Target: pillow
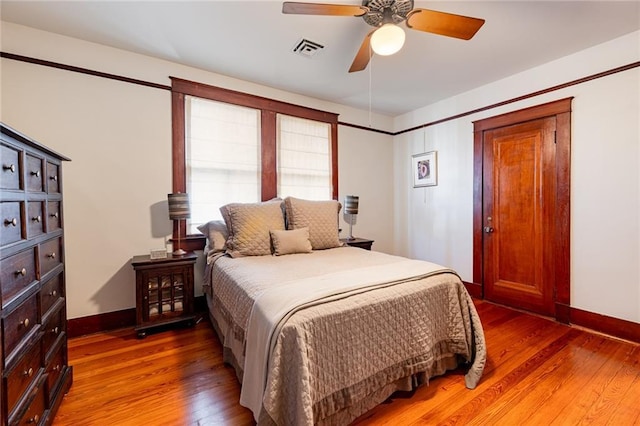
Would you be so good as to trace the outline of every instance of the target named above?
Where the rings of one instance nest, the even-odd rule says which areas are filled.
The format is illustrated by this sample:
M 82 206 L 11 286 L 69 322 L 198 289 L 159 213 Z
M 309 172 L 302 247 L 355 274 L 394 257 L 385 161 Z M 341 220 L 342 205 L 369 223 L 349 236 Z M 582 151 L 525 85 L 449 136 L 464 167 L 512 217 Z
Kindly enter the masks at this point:
M 219 208 L 222 214 L 226 224 L 229 236 L 226 243 L 227 247 L 227 253 L 232 257 L 271 255 L 271 243 L 270 230 L 285 230 L 281 199 L 259 203 L 232 203 Z
M 204 250 L 206 254 L 210 252 L 216 253 L 217 252 L 222 252 L 226 250 L 226 242 L 228 238 L 228 233 L 226 225 L 223 220 L 214 220 L 196 227 L 200 232 L 206 236 L 207 240 L 207 245 Z
M 342 245 L 339 239 L 338 220 L 338 216 L 341 206 L 339 202 L 334 200 L 320 201 L 303 200 L 291 197 L 287 197 L 284 201 L 287 220 L 287 227 L 291 230 L 309 227 L 309 239 L 312 246 L 313 250 L 318 250 L 339 247 Z
M 290 254 L 301 253 L 308 253 L 312 252 L 312 247 L 309 238 L 309 228 L 301 228 L 294 230 L 271 230 L 270 232 L 275 256 Z

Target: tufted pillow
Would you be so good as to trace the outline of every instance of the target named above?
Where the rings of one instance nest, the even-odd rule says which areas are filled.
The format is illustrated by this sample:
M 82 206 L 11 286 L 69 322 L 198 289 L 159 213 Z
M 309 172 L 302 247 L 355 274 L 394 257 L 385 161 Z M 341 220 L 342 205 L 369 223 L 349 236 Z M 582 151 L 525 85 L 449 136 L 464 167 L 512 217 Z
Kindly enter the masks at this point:
M 309 237 L 313 250 L 318 250 L 339 247 L 342 245 L 339 239 L 338 220 L 338 216 L 341 206 L 339 202 L 334 200 L 320 201 L 303 200 L 291 197 L 287 197 L 284 201 L 288 230 L 297 229 L 309 227 Z
M 214 253 L 218 252 L 222 252 L 226 250 L 226 242 L 228 238 L 228 232 L 226 224 L 223 220 L 214 220 L 196 227 L 200 232 L 206 236 L 207 240 L 207 245 L 204 250 L 206 254 L 210 252 Z
M 227 253 L 232 257 L 268 255 L 272 254 L 271 245 L 270 230 L 285 230 L 284 219 L 280 199 L 261 203 L 232 203 L 219 208 L 226 223 L 229 236 L 227 240 Z
M 282 255 L 300 253 L 308 253 L 312 252 L 312 247 L 309 238 L 309 228 L 301 228 L 294 230 L 270 230 L 272 244 L 274 251 L 274 255 L 278 256 Z

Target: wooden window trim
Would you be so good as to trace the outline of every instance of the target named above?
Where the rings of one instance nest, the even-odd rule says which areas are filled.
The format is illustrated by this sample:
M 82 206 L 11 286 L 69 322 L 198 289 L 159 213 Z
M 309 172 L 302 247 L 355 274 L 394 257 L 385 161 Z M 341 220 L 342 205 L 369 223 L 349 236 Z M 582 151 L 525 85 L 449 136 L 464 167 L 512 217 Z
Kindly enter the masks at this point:
M 172 186 L 173 192 L 186 192 L 185 135 L 185 99 L 186 95 L 257 109 L 261 111 L 261 198 L 264 202 L 277 196 L 277 157 L 276 153 L 277 129 L 277 113 L 326 123 L 330 125 L 332 189 L 332 198 L 338 200 L 338 159 L 337 138 L 338 114 L 323 111 L 236 91 L 208 85 L 174 77 L 170 77 L 172 84 L 171 88 L 172 94 Z M 183 239 L 182 248 L 189 251 L 204 248 L 204 236 L 194 235 Z M 179 225 L 181 235 L 186 235 L 186 225 L 185 221 L 174 222 L 173 237 L 176 239 Z

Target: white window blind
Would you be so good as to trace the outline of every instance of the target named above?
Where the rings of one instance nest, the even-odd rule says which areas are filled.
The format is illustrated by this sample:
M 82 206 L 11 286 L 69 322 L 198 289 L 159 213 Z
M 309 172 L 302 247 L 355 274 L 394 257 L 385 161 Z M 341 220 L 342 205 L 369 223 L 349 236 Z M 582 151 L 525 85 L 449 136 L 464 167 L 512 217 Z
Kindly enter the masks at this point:
M 191 209 L 191 218 L 188 222 L 188 233 L 198 233 L 196 227 L 211 220 L 221 219 L 220 207 L 231 202 L 260 202 L 260 183 L 261 179 L 260 160 L 260 110 L 195 97 L 187 96 L 185 100 L 185 159 L 187 191 L 190 195 Z
M 327 200 L 332 198 L 332 192 L 330 138 L 331 125 L 327 123 L 278 114 L 277 119 L 278 136 L 277 143 L 277 168 L 278 196 L 283 197 L 292 196 L 298 198 L 317 200 Z

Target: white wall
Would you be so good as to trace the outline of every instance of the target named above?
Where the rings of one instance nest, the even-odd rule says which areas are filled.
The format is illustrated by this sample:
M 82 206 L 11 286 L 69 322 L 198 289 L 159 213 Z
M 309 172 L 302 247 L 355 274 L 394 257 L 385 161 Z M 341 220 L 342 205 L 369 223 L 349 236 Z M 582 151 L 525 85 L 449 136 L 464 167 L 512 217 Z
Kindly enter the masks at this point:
M 640 69 L 634 69 L 522 101 L 395 137 L 395 249 L 399 254 L 430 260 L 450 266 L 459 271 L 464 280 L 472 282 L 473 146 L 473 121 L 538 104 L 573 96 L 571 166 L 571 305 L 576 308 L 640 323 Z M 496 103 L 640 60 L 640 31 L 412 112 L 396 118 L 395 129 L 400 130 Z M 409 166 L 411 154 L 438 149 L 439 182 L 437 187 L 412 189 Z
M 339 186 L 340 200 L 344 204 L 344 196 L 350 194 L 359 196 L 359 212 L 353 226 L 353 236 L 374 239 L 373 250 L 393 254 L 393 225 L 394 221 L 393 196 L 394 189 L 393 170 L 393 164 L 390 160 L 393 156 L 394 150 L 391 136 L 383 134 L 346 127 L 340 127 L 339 138 L 340 143 L 339 150 L 340 169 L 339 174 Z M 341 227 L 342 231 L 341 236 L 346 237 L 349 233 L 349 226 L 342 217 Z M 350 143 L 341 143 L 347 139 Z
M 467 281 L 471 281 L 472 266 L 468 261 L 472 254 L 472 211 L 469 207 L 469 201 L 472 201 L 473 163 L 473 150 L 467 149 L 468 136 L 472 134 L 467 127 L 456 120 L 397 136 L 395 141 L 396 205 L 402 207 L 396 210 L 395 235 L 396 240 L 395 251 L 399 254 L 408 257 L 422 259 L 452 267 Z M 416 154 L 437 150 L 437 186 L 413 188 L 413 179 L 411 169 L 411 155 Z
M 130 265 L 130 257 L 163 246 L 171 228 L 166 205 L 166 194 L 171 192 L 171 92 L 2 58 L 0 121 L 73 159 L 63 165 L 68 317 L 75 318 L 135 307 L 134 273 Z M 1 51 L 87 68 L 170 86 L 169 75 L 241 91 L 340 114 L 340 121 L 363 125 L 368 124 L 368 112 L 273 89 L 177 64 L 52 34 L 2 21 L 1 32 Z M 375 239 L 374 249 L 390 252 L 393 247 L 393 178 L 389 160 L 393 152 L 390 136 L 339 126 L 339 190 L 341 200 L 347 192 L 361 196 L 362 209 L 353 232 L 357 235 Z M 391 130 L 392 118 L 374 115 L 374 127 Z M 379 169 L 355 166 L 365 164 L 380 164 Z M 200 275 L 196 283 L 196 294 L 201 294 Z

